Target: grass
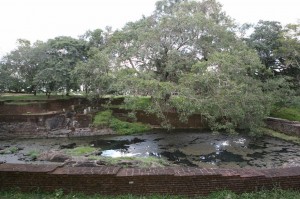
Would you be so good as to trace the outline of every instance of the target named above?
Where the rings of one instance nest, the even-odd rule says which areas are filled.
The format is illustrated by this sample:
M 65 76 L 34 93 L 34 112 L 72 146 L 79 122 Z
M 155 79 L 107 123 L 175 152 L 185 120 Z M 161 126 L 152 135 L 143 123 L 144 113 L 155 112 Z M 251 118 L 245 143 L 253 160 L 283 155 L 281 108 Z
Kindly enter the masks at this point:
M 0 151 L 0 154 L 14 154 L 20 150 L 16 147 L 14 146 L 12 147 L 10 147 Z
M 296 107 L 298 106 L 294 107 L 286 107 L 276 108 L 272 111 L 270 116 L 273 117 L 285 119 L 292 121 L 300 121 L 300 107 Z
M 3 101 L 18 101 L 35 100 L 49 100 L 47 96 L 44 94 L 37 94 L 36 96 L 32 94 L 14 94 L 8 93 L 10 94 L 4 94 L 0 96 L 0 100 Z M 58 95 L 54 95 L 54 94 L 50 96 L 50 99 L 68 99 L 72 98 L 72 96 Z
M 99 112 L 95 117 L 93 123 L 94 126 L 97 127 L 104 128 L 102 127 L 107 127 L 111 128 L 117 133 L 121 135 L 128 135 L 143 132 L 150 130 L 150 127 L 147 125 L 140 123 L 135 122 L 131 123 L 130 122 L 122 121 L 112 115 L 112 111 L 111 110 L 107 110 L 105 111 Z
M 125 167 L 133 167 L 144 168 L 159 167 L 163 167 L 168 166 L 171 164 L 169 162 L 162 158 L 152 157 L 120 157 L 116 158 L 99 156 L 89 156 L 90 161 L 91 160 L 95 160 L 103 162 L 106 165 L 108 165 L 112 166 L 121 165 Z
M 36 150 L 31 150 L 33 151 L 30 151 L 25 155 L 28 156 L 33 160 L 36 160 L 37 158 L 40 154 L 40 152 Z
M 112 112 L 107 110 L 108 111 L 104 111 L 97 113 L 98 114 L 94 117 L 93 124 L 94 126 L 99 127 L 108 127 L 112 118 Z
M 122 121 L 116 118 L 112 118 L 111 122 L 109 126 L 110 127 L 119 134 L 122 135 L 129 135 L 137 133 L 146 132 L 144 131 L 150 130 L 150 127 L 147 125 L 140 123 L 135 122 L 133 123 Z
M 130 109 L 143 110 L 147 109 L 151 104 L 151 98 L 148 96 L 142 96 L 138 97 L 129 97 L 125 98 L 125 106 L 123 106 L 127 109 Z
M 82 146 L 84 147 L 77 147 L 73 149 L 67 149 L 66 152 L 68 155 L 77 156 L 81 156 L 88 155 L 98 150 L 92 147 L 86 146 Z
M 128 195 L 110 196 L 106 196 L 97 194 L 93 195 L 87 195 L 80 193 L 74 193 L 64 194 L 63 190 L 59 189 L 51 193 L 43 193 L 38 191 L 31 193 L 23 193 L 15 190 L 15 191 L 4 192 L 4 191 L 0 192 L 0 198 L 3 199 L 101 199 L 159 199 L 188 199 L 188 197 L 182 196 L 158 195 L 140 196 Z M 245 193 L 239 195 L 232 192 L 228 191 L 215 192 L 207 196 L 199 196 L 194 198 L 205 199 L 284 199 L 300 199 L 300 191 L 283 190 L 279 189 L 274 189 L 270 191 L 264 191 Z
M 274 137 L 287 141 L 292 142 L 298 144 L 300 144 L 300 138 L 296 136 L 293 136 L 287 135 L 283 133 L 278 132 L 270 129 L 264 128 L 261 130 L 263 131 L 265 135 L 270 135 L 268 136 Z
M 143 158 L 137 158 L 141 163 L 140 162 L 139 167 L 143 168 L 156 167 L 164 167 L 169 165 L 168 161 L 166 161 L 166 160 L 162 158 L 150 157 L 147 157 Z
M 24 101 L 26 102 L 22 101 L 14 101 L 12 102 L 5 102 L 6 105 L 11 105 L 20 106 L 24 106 L 34 104 L 42 104 L 46 102 L 38 102 L 34 101 L 32 102 L 28 102 Z

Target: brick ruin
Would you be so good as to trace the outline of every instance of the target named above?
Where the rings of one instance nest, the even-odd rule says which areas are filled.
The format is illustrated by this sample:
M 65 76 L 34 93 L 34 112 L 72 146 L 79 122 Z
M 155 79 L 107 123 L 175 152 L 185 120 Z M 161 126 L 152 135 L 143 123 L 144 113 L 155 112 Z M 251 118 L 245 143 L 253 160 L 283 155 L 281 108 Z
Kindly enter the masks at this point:
M 300 190 L 300 167 L 288 168 L 262 169 L 209 169 L 185 167 L 145 168 L 127 168 L 102 166 L 92 167 L 73 167 L 61 165 L 8 164 L 0 164 L 0 190 L 9 190 L 17 188 L 25 192 L 38 190 L 48 192 L 52 192 L 58 189 L 62 189 L 66 192 L 81 192 L 89 194 L 117 195 L 124 194 L 142 195 L 155 194 L 182 195 L 190 196 L 201 195 L 206 195 L 216 191 L 229 190 L 239 193 L 261 190 L 268 190 L 276 188 Z M 78 136 L 95 135 L 85 129 L 92 122 L 92 117 L 84 114 L 76 114 L 73 119 L 79 122 L 79 126 L 73 129 L 68 129 L 67 122 L 67 114 L 61 111 L 73 105 L 82 105 L 87 106 L 81 100 L 77 101 L 43 103 L 17 107 L 0 105 L 0 139 L 63 136 Z M 187 124 L 181 124 L 173 113 L 169 113 L 170 121 L 180 128 L 192 127 L 197 128 L 205 128 L 205 124 L 199 115 L 191 117 Z M 139 121 L 154 125 L 158 125 L 159 120 L 153 115 L 149 115 L 142 112 L 137 112 Z M 269 126 L 284 129 L 288 129 L 285 125 L 287 121 L 280 121 L 270 118 L 266 121 Z M 113 113 L 117 115 L 126 114 L 126 111 L 115 109 Z M 59 128 L 66 130 L 61 134 L 55 134 Z M 297 131 L 299 134 L 299 127 Z

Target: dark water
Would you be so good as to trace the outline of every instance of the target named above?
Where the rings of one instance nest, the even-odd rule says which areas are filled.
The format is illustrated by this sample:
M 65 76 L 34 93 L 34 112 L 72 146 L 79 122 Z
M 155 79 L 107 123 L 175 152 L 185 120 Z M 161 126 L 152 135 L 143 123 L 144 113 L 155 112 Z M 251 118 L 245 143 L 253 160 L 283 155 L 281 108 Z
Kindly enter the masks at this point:
M 300 166 L 300 146 L 296 144 L 290 143 L 279 139 L 268 137 L 262 137 L 256 138 L 240 135 L 234 136 L 222 135 L 214 135 L 210 133 L 196 132 L 183 132 L 169 133 L 160 131 L 140 135 L 130 136 L 104 136 L 100 137 L 48 139 L 15 140 L 5 141 L 0 141 L 0 148 L 15 147 L 19 148 L 18 152 L 14 154 L 4 154 L 0 155 L 0 161 L 4 161 L 12 163 L 22 163 L 29 160 L 23 155 L 33 150 L 41 152 L 54 149 L 59 150 L 63 148 L 71 148 L 81 146 L 91 146 L 96 148 L 100 152 L 96 155 L 111 157 L 145 157 L 154 156 L 159 158 L 163 158 L 174 164 L 190 166 L 204 167 L 238 168 L 249 167 L 272 168 L 277 167 Z M 46 162 L 34 162 L 37 163 L 48 163 Z

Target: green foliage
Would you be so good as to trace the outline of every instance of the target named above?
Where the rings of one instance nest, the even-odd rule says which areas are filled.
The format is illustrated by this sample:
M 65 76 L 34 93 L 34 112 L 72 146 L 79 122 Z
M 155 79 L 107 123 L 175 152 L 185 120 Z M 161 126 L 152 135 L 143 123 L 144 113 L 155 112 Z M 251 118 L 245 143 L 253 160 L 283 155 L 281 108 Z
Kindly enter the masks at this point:
M 299 94 L 300 93 L 299 89 L 300 59 L 299 55 L 300 49 L 300 42 L 299 38 L 300 32 L 300 24 L 288 24 L 283 28 L 279 22 L 273 21 L 264 21 L 260 20 L 254 27 L 254 30 L 250 37 L 245 39 L 250 46 L 256 50 L 262 62 L 266 66 L 265 70 L 259 71 L 259 75 L 263 80 L 270 79 L 274 78 L 274 75 L 282 75 L 285 77 L 289 77 L 288 81 L 292 84 L 289 86 Z
M 86 94 L 94 95 L 98 94 L 96 95 L 100 96 L 105 94 L 109 91 L 112 79 L 112 77 L 110 74 L 109 63 L 109 59 L 105 52 L 103 52 L 96 48 L 92 48 L 88 51 L 89 59 L 87 60 L 81 61 L 77 63 L 75 68 L 72 72 L 72 75 L 77 78 L 79 83 L 84 86 L 84 91 L 85 89 Z
M 300 24 L 298 21 L 298 24 L 289 24 L 284 28 L 283 32 L 283 36 L 280 40 L 281 45 L 278 50 L 277 48 L 276 54 L 279 56 L 283 58 L 283 62 L 285 67 L 283 71 L 282 72 L 283 75 L 290 77 L 290 81 L 292 85 L 291 88 L 295 90 L 299 97 L 300 93 L 300 41 L 299 37 L 300 33 Z
M 231 20 L 222 12 L 221 5 L 214 1 L 178 1 L 166 0 L 157 2 L 157 8 L 151 17 L 144 18 L 134 23 L 128 23 L 122 31 L 118 31 L 111 38 L 116 44 L 117 58 L 116 62 L 118 69 L 116 76 L 117 81 L 115 85 L 118 89 L 118 94 L 122 93 L 131 96 L 151 96 L 151 103 L 145 105 L 143 110 L 155 114 L 163 121 L 161 126 L 170 127 L 169 122 L 164 112 L 175 111 L 179 113 L 181 121 L 187 121 L 188 117 L 196 113 L 201 113 L 213 131 L 225 130 L 230 133 L 235 133 L 237 129 L 245 129 L 252 133 L 258 133 L 260 126 L 264 124 L 263 119 L 268 116 L 272 105 L 284 99 L 289 95 L 289 87 L 284 78 L 275 78 L 271 80 L 266 80 L 260 77 L 265 74 L 272 75 L 271 71 L 262 65 L 261 61 L 256 52 L 245 45 L 241 40 L 237 39 L 233 30 L 234 26 Z M 129 107 L 139 109 L 139 104 L 134 102 L 134 98 L 127 100 Z M 281 37 L 277 33 L 277 24 L 270 23 L 270 27 L 274 27 L 274 37 Z M 261 32 L 265 33 L 265 25 L 269 28 L 269 24 L 263 24 Z M 267 54 L 267 60 L 273 54 Z M 263 52 L 267 51 L 264 47 Z
M 98 113 L 95 117 L 93 123 L 94 126 L 99 127 L 109 127 L 119 134 L 125 135 L 129 135 L 131 134 L 144 132 L 150 129 L 151 128 L 147 125 L 139 123 L 133 122 L 135 123 L 125 122 L 127 121 L 122 121 L 112 116 L 112 111 L 108 110 L 107 111 L 103 111 Z
M 267 68 L 271 68 L 273 70 L 280 69 L 281 65 L 282 64 L 276 62 L 280 58 L 274 53 L 280 46 L 280 41 L 279 41 L 282 36 L 282 27 L 280 23 L 281 22 L 273 21 L 264 21 L 260 20 L 254 28 L 254 32 L 251 34 L 249 39 L 248 40 L 248 44 L 254 48 L 257 52 L 262 62 Z
M 98 150 L 92 147 L 84 146 L 86 147 L 82 146 L 84 147 L 77 147 L 73 149 L 67 149 L 66 152 L 68 155 L 77 156 L 81 156 L 90 154 Z

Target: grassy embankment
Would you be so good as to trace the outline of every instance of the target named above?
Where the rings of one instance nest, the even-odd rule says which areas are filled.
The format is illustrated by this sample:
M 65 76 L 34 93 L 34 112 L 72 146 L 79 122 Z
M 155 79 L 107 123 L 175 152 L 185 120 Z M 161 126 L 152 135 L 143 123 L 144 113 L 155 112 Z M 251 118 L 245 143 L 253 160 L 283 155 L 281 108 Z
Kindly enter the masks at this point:
M 291 107 L 278 107 L 276 108 L 272 111 L 270 116 L 289 120 L 294 121 L 300 121 L 300 106 L 293 106 Z
M 138 196 L 128 195 L 114 196 L 94 195 L 90 195 L 80 194 L 76 193 L 64 194 L 62 190 L 58 190 L 53 193 L 43 193 L 39 192 L 31 193 L 22 193 L 17 191 L 5 192 L 0 192 L 0 198 L 3 199 L 101 199 L 159 199 L 186 199 L 189 197 L 179 196 L 158 195 L 146 196 Z M 300 191 L 288 191 L 277 189 L 275 189 L 271 191 L 261 191 L 257 192 L 245 193 L 239 195 L 229 191 L 216 192 L 204 197 L 194 197 L 201 199 L 284 199 L 300 199 Z
M 20 101 L 33 100 L 37 100 L 35 101 L 41 100 L 64 99 L 69 99 L 75 96 L 56 95 L 51 95 L 49 99 L 45 94 L 39 94 L 35 95 L 31 94 L 14 94 L 8 93 L 10 94 L 4 94 L 0 95 L 0 101 L 8 101 L 6 100 L 13 101 Z M 77 95 L 76 97 L 78 97 Z
M 72 98 L 75 96 L 56 95 L 54 95 L 49 98 L 46 95 L 42 94 L 32 95 L 34 94 L 2 94 L 4 95 L 0 95 L 0 101 L 4 101 L 6 103 L 4 104 L 20 106 L 24 105 L 37 104 L 45 103 L 45 101 L 50 100 L 55 100 L 60 99 L 67 100 Z M 76 97 L 78 97 L 77 95 Z
M 273 117 L 284 119 L 292 121 L 300 121 L 300 105 L 293 105 L 295 106 L 283 107 L 274 107 L 274 108 L 271 113 L 270 116 Z M 268 129 L 263 129 L 264 133 L 267 135 L 274 137 L 280 138 L 280 139 L 300 144 L 300 138 L 296 136 L 292 136 L 288 135 Z
M 286 134 L 271 130 L 271 129 L 264 128 L 261 130 L 265 133 L 264 134 L 269 136 L 274 137 L 287 141 L 292 142 L 298 144 L 300 144 L 300 138 L 296 136 L 291 136 Z

